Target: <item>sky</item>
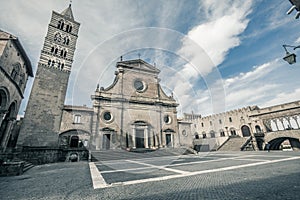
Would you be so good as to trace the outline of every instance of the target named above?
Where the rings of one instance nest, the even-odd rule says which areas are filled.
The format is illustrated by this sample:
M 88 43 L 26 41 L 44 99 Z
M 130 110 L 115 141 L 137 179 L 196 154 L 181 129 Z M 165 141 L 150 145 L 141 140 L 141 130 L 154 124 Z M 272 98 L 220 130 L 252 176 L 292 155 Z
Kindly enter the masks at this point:
M 140 58 L 160 69 L 160 84 L 168 95 L 173 94 L 179 104 L 178 111 L 179 117 L 186 113 L 196 113 L 204 116 L 249 106 L 265 107 L 300 100 L 300 61 L 291 66 L 282 59 L 285 55 L 282 44 L 300 45 L 300 21 L 295 18 L 295 11 L 290 15 L 285 14 L 292 4 L 287 0 L 148 0 L 113 0 L 85 1 L 73 0 L 72 9 L 75 20 L 81 24 L 65 102 L 69 105 L 83 105 L 92 106 L 91 96 L 95 91 L 97 84 L 104 88 L 112 84 L 114 77 L 115 65 L 120 59 L 120 55 L 125 60 L 136 59 Z M 52 11 L 61 12 L 69 6 L 69 0 L 0 0 L 0 29 L 11 33 L 19 38 L 31 61 L 35 72 L 50 20 Z M 28 83 L 19 114 L 23 116 L 33 81 L 32 77 Z M 289 49 L 289 51 L 300 55 L 300 50 Z

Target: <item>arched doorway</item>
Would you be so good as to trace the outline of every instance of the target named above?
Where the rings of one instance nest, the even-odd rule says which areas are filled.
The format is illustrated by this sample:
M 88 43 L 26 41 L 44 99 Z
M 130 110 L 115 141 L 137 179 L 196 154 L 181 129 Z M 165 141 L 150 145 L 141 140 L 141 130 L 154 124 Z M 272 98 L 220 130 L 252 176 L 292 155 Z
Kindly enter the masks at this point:
M 59 146 L 62 148 L 87 148 L 89 147 L 90 135 L 87 131 L 81 130 L 73 129 L 64 132 L 59 135 Z
M 242 133 L 243 137 L 247 137 L 251 136 L 250 129 L 247 125 L 243 125 L 241 128 Z
M 6 148 L 6 145 L 10 136 L 9 134 L 12 127 L 13 122 L 16 118 L 16 106 L 15 102 L 13 102 L 8 109 L 6 114 L 5 114 L 0 127 L 0 146 L 3 150 L 3 152 Z
M 77 136 L 71 136 L 70 143 L 70 148 L 78 148 L 79 146 L 79 137 Z

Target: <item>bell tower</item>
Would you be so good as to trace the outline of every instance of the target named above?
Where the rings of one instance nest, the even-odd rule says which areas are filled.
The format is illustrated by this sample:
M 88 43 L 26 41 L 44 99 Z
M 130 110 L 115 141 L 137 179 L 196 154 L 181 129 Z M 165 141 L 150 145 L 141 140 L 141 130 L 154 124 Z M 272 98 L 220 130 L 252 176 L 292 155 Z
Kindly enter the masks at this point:
M 72 67 L 73 60 L 78 34 L 80 24 L 74 20 L 71 4 L 62 12 L 58 13 L 52 10 L 52 14 L 48 29 L 41 52 L 38 64 L 34 82 L 21 128 L 17 144 L 18 146 L 45 147 L 56 147 L 58 142 L 58 137 L 62 114 L 68 83 L 69 77 Z

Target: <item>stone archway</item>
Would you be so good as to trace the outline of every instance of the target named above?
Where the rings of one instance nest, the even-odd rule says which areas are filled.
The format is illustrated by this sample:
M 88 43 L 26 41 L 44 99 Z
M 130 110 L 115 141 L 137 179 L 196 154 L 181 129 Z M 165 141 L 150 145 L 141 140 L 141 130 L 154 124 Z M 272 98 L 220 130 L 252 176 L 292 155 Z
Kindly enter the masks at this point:
M 86 131 L 77 129 L 73 129 L 65 131 L 59 135 L 59 146 L 62 148 L 88 148 L 90 144 L 90 133 Z
M 251 136 L 250 128 L 246 125 L 243 125 L 241 128 L 242 133 L 243 137 L 247 137 Z
M 298 138 L 286 137 L 279 137 L 274 139 L 270 141 L 269 142 L 270 146 L 270 150 L 281 150 L 282 146 L 282 143 L 287 140 L 288 140 L 291 146 L 291 148 L 296 149 L 300 149 L 300 142 Z
M 0 149 L 1 147 L 2 151 L 5 151 L 7 143 L 10 137 L 10 133 L 14 122 L 16 119 L 16 104 L 14 101 L 9 107 L 6 114 L 5 114 L 0 127 Z

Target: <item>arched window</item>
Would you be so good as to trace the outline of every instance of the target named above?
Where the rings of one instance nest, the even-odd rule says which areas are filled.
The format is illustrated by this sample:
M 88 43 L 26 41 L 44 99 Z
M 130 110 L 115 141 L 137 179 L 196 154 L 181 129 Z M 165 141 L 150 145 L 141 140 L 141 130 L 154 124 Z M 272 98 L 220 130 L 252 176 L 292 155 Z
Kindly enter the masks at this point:
M 69 25 L 67 23 L 66 28 L 66 32 L 69 32 Z
M 65 36 L 64 39 L 63 44 L 68 45 L 69 45 L 70 40 L 68 36 Z
M 195 132 L 194 137 L 195 135 L 195 139 L 199 139 L 199 136 L 197 132 Z
M 20 72 L 21 65 L 18 63 L 17 63 L 13 65 L 13 68 L 11 74 L 11 78 L 15 81 L 17 81 L 18 76 Z
M 48 62 L 48 66 L 50 66 L 52 61 L 49 59 Z
M 230 132 L 232 136 L 236 135 L 236 130 L 234 128 L 230 128 Z
M 51 53 L 53 53 L 55 49 L 53 45 L 51 48 Z
M 58 48 L 55 48 L 55 52 L 54 50 L 55 56 L 58 52 Z
M 60 20 L 59 22 L 58 20 L 57 28 L 60 29 L 62 22 L 62 20 Z
M 62 63 L 61 66 L 61 70 L 65 69 L 64 68 L 64 63 Z
M 62 40 L 61 35 L 60 33 L 56 33 L 54 36 L 54 41 L 57 42 L 61 42 L 61 38 Z
M 211 138 L 215 138 L 215 133 L 212 129 L 210 132 L 210 134 Z
M 55 61 L 53 59 L 51 66 L 52 67 L 54 67 L 55 63 Z
M 72 32 L 72 26 L 70 24 L 68 32 Z
M 256 133 L 261 133 L 261 129 L 259 125 L 256 125 L 255 127 Z
M 205 132 L 202 132 L 202 137 L 205 138 L 207 137 Z
M 221 129 L 220 132 L 220 137 L 225 137 L 225 133 L 223 129 Z
M 62 19 L 58 21 L 57 28 L 63 30 L 64 26 L 64 21 Z
M 21 74 L 20 77 L 19 86 L 22 87 L 22 86 L 25 82 L 25 74 Z
M 60 53 L 60 56 L 63 56 L 64 53 L 63 48 Z
M 64 56 L 65 59 L 67 55 L 67 51 L 65 51 L 63 56 Z

